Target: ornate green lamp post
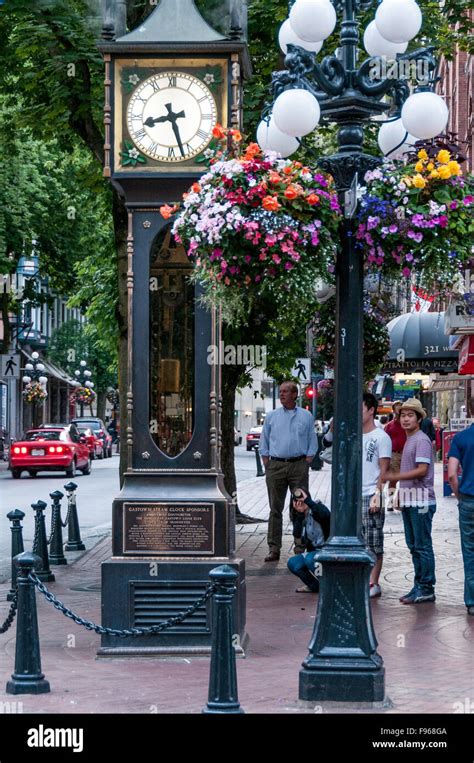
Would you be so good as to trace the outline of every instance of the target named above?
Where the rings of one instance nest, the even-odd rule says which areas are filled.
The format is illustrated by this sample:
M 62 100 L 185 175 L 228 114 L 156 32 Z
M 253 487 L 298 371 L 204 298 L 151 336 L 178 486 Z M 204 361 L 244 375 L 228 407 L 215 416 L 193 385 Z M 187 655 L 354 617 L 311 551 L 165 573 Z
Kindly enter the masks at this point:
M 375 0 L 297 0 L 292 5 L 289 18 L 280 31 L 280 43 L 286 54 L 286 70 L 273 74 L 273 103 L 257 132 L 261 146 L 288 155 L 295 149 L 290 141 L 313 132 L 320 118 L 338 125 L 338 153 L 317 159 L 320 167 L 332 174 L 346 215 L 340 227 L 340 246 L 336 264 L 337 304 L 335 383 L 335 440 L 332 470 L 332 533 L 316 560 L 323 564 L 322 585 L 314 631 L 300 675 L 299 698 L 305 700 L 380 701 L 384 696 L 384 665 L 377 647 L 369 603 L 369 572 L 373 562 L 361 535 L 361 401 L 362 397 L 363 257 L 354 247 L 355 227 L 352 219 L 357 205 L 357 181 L 383 161 L 381 156 L 368 155 L 363 151 L 364 131 L 370 120 L 386 112 L 393 104 L 391 117 L 383 126 L 378 140 L 386 155 L 396 156 L 419 138 L 432 138 L 444 129 L 448 113 L 444 102 L 434 92 L 436 62 L 430 48 L 405 53 L 408 41 L 417 35 L 421 25 L 421 13 L 414 0 L 386 0 L 378 7 L 375 19 L 363 35 L 368 56 L 362 56 L 357 13 L 377 6 Z M 315 57 L 325 39 L 331 35 L 337 23 L 337 12 L 341 13 L 340 45 L 335 54 L 316 63 Z M 416 91 L 410 95 L 409 75 L 416 69 Z M 388 70 L 387 59 L 396 61 Z

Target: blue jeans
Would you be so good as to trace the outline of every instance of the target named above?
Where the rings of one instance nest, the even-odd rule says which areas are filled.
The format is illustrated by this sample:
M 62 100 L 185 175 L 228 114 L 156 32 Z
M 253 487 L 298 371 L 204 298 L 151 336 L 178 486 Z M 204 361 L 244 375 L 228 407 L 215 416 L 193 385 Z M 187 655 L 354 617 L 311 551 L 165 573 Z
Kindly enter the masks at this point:
M 319 592 L 319 580 L 314 576 L 315 564 L 314 558 L 317 551 L 313 551 L 302 554 L 295 555 L 288 560 L 287 564 L 288 570 L 300 578 L 302 582 L 315 592 Z
M 420 589 L 423 594 L 433 594 L 436 580 L 435 575 L 435 560 L 433 551 L 431 534 L 433 517 L 436 510 L 436 503 L 427 507 L 404 507 L 402 511 L 406 543 L 411 553 L 415 574 L 414 583 L 416 588 Z
M 467 607 L 474 606 L 474 496 L 459 494 L 459 519 L 460 535 L 463 558 L 465 579 L 464 586 L 464 599 Z

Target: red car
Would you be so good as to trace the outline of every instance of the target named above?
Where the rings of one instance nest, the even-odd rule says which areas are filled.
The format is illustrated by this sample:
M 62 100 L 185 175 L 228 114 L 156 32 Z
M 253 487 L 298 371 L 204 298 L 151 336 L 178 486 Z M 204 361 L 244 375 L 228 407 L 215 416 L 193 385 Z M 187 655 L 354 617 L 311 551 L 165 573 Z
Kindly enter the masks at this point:
M 100 460 L 105 457 L 105 453 L 104 442 L 102 438 L 88 426 L 79 422 L 75 424 L 81 435 L 83 435 L 88 446 L 91 460 L 99 459 Z
M 17 479 L 21 477 L 22 471 L 26 470 L 33 478 L 40 471 L 65 471 L 67 477 L 73 478 L 76 474 L 76 469 L 86 475 L 90 474 L 91 466 L 89 450 L 84 437 L 79 435 L 75 427 L 58 427 L 57 429 L 49 428 L 31 430 L 27 431 L 23 440 L 15 442 L 10 449 L 9 467 L 13 478 Z

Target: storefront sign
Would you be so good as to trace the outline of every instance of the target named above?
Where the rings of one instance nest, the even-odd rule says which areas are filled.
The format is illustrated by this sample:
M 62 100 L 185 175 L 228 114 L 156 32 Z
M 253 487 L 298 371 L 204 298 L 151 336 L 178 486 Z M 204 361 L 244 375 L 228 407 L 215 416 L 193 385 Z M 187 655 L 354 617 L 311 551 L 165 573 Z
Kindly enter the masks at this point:
M 395 359 L 385 361 L 380 373 L 388 373 L 392 374 L 397 373 L 412 373 L 416 372 L 429 374 L 432 373 L 448 373 L 457 371 L 458 362 L 457 358 L 446 358 L 434 357 L 432 358 L 427 358 L 413 359 L 402 361 Z
M 470 335 L 465 337 L 459 350 L 458 373 L 462 375 L 466 375 L 474 373 L 474 335 Z
M 474 424 L 474 418 L 458 418 L 456 419 L 450 419 L 450 429 L 453 431 L 459 431 L 468 427 L 472 424 Z
M 445 334 L 470 333 L 474 333 L 474 314 L 472 314 L 469 305 L 463 300 L 455 300 L 457 301 L 452 301 L 445 312 Z

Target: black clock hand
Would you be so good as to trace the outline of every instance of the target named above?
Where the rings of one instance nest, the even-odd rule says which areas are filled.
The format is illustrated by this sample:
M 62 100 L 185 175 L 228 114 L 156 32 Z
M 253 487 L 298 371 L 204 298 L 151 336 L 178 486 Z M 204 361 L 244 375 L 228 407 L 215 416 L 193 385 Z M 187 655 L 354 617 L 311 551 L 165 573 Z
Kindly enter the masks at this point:
M 181 137 L 180 135 L 179 128 L 175 120 L 173 120 L 172 123 L 172 128 L 175 136 L 182 156 L 184 157 L 185 155 L 184 149 L 182 143 Z
M 157 123 L 162 123 L 168 121 L 169 121 L 169 116 L 164 116 L 154 119 L 151 117 L 147 118 L 144 123 L 144 126 L 152 127 Z

